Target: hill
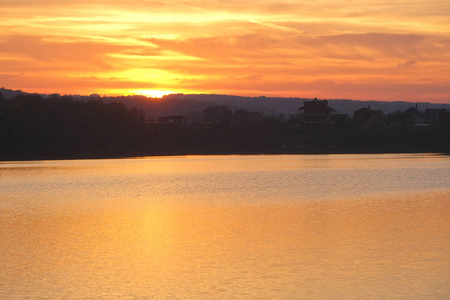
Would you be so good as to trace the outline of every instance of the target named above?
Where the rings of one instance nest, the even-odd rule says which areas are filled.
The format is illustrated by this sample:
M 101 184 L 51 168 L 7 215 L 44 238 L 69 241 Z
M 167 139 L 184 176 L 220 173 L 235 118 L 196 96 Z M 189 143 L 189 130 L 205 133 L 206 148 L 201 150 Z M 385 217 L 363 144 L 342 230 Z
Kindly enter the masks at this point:
M 147 117 L 152 119 L 163 116 L 172 115 L 184 115 L 192 117 L 200 116 L 205 108 L 212 106 L 226 105 L 233 110 L 244 109 L 249 111 L 258 112 L 266 116 L 278 116 L 282 115 L 286 118 L 293 115 L 297 115 L 299 109 L 303 104 L 305 100 L 313 100 L 306 98 L 293 98 L 271 97 L 259 96 L 261 97 L 247 97 L 228 95 L 206 94 L 172 94 L 165 96 L 161 99 L 136 95 L 132 96 L 123 96 L 113 97 L 94 95 L 87 96 L 75 95 L 69 95 L 75 100 L 80 100 L 87 101 L 95 99 L 100 99 L 106 103 L 117 102 L 123 103 L 128 108 L 135 107 L 144 111 Z M 353 117 L 353 112 L 361 108 L 370 106 L 372 109 L 381 110 L 386 114 L 396 111 L 404 111 L 411 107 L 416 106 L 423 110 L 426 108 L 445 108 L 450 110 L 450 103 L 444 104 L 425 102 L 413 102 L 395 101 L 391 102 L 374 100 L 370 101 L 365 101 L 341 99 L 329 99 L 329 105 L 340 114 L 347 114 Z M 17 90 L 12 90 L 1 87 L 0 92 L 5 99 L 11 99 L 20 94 L 30 94 Z M 46 98 L 52 95 L 40 95 Z
M 306 98 L 297 98 L 267 97 L 263 96 L 257 97 L 246 97 L 226 95 L 202 94 L 173 94 L 162 97 L 165 99 L 170 99 L 195 100 L 203 102 L 212 103 L 215 105 L 226 105 L 233 109 L 245 109 L 251 111 L 256 111 L 268 115 L 277 116 L 280 114 L 287 116 L 297 114 L 298 110 L 303 104 L 305 100 L 313 100 Z M 450 103 L 444 104 L 425 102 L 413 102 L 395 101 L 391 102 L 374 100 L 370 101 L 366 101 L 342 99 L 329 99 L 329 105 L 335 109 L 340 114 L 347 114 L 352 117 L 354 111 L 370 105 L 371 109 L 381 110 L 387 114 L 396 111 L 404 111 L 416 105 L 421 108 L 445 108 L 450 109 Z

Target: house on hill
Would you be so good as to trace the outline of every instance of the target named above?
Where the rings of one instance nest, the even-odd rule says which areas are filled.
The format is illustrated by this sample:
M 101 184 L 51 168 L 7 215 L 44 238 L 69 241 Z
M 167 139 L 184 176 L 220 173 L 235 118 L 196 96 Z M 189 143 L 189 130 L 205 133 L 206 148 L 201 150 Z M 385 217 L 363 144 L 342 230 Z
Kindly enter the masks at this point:
M 404 113 L 408 113 L 414 116 L 414 124 L 417 125 L 423 125 L 427 123 L 426 121 L 426 117 L 425 112 L 424 112 L 418 108 L 418 105 L 414 106 L 416 107 L 411 107 L 408 109 L 404 111 Z
M 380 115 L 384 113 L 380 110 L 376 110 L 371 108 L 369 104 L 368 107 L 364 107 L 354 111 L 353 118 L 361 122 L 361 121 L 364 122 L 368 120 L 371 117 L 375 115 Z
M 364 115 L 369 114 L 375 111 L 376 110 L 371 109 L 370 105 L 367 106 L 369 107 L 364 107 L 359 109 L 355 111 L 354 112 L 353 118 L 354 118 L 358 119 L 363 117 Z
M 327 100 L 320 101 L 316 99 L 312 101 L 305 101 L 303 106 L 299 110 L 299 118 L 300 124 L 305 125 L 329 125 L 331 122 L 331 116 L 337 111 L 330 107 Z

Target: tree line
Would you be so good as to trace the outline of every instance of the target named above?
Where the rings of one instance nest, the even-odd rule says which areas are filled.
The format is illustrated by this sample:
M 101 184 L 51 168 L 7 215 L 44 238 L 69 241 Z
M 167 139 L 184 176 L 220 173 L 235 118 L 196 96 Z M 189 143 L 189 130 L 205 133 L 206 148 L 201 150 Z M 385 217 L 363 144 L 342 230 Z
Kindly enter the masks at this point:
M 385 115 L 382 111 L 371 111 L 358 117 L 346 118 L 338 115 L 329 126 L 302 126 L 294 115 L 286 120 L 282 117 L 255 115 L 242 109 L 233 111 L 228 107 L 223 105 L 208 107 L 201 112 L 193 115 L 188 125 L 165 125 L 148 121 L 143 110 L 127 107 L 122 103 L 104 103 L 102 99 L 76 100 L 69 96 L 52 95 L 46 98 L 35 94 L 21 94 L 11 99 L 5 99 L 0 92 L 0 160 L 92 158 L 106 158 L 136 156 L 197 154 L 286 154 L 309 153 L 374 153 L 397 152 L 431 152 L 450 153 L 450 116 L 448 112 L 437 121 L 429 126 L 413 126 L 413 116 L 399 111 Z
M 69 96 L 59 96 L 55 95 L 44 98 L 38 95 L 28 94 L 21 94 L 12 99 L 3 99 L 0 95 L 0 159 L 28 159 L 102 157 L 116 157 L 130 155 L 141 149 L 145 143 L 145 113 L 134 108 L 127 109 L 122 103 L 104 103 L 100 100 L 76 101 Z

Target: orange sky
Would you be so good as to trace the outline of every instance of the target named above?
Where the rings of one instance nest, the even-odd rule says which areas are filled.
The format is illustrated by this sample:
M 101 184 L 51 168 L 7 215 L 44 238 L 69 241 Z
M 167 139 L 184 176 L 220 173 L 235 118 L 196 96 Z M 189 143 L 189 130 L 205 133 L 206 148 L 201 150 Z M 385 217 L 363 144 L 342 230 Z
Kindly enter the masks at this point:
M 87 1 L 53 0 L 0 0 L 0 86 L 32 92 L 72 94 L 152 94 L 151 90 L 169 91 L 187 93 L 209 93 L 258 96 L 262 95 L 271 96 L 423 101 L 450 103 L 450 2 L 446 0 L 349 0 L 345 1 L 327 0 L 289 1 L 267 0 L 164 0 L 158 1 L 134 0 L 91 0 Z

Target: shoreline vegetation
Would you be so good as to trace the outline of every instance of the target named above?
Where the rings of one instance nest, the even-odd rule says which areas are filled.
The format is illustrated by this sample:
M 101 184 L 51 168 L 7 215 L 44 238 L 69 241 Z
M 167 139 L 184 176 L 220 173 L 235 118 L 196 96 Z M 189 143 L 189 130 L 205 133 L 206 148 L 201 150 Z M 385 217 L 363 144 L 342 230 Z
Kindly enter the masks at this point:
M 375 153 L 450 153 L 450 111 L 444 111 L 439 118 L 425 124 L 416 124 L 414 113 L 397 111 L 386 114 L 382 111 L 368 108 L 352 116 L 345 114 L 334 114 L 327 124 L 304 124 L 298 114 L 287 116 L 270 116 L 241 109 L 233 109 L 224 105 L 210 106 L 187 115 L 163 116 L 151 119 L 144 110 L 134 107 L 127 107 L 123 102 L 107 102 L 98 97 L 81 100 L 69 96 L 51 95 L 47 97 L 36 94 L 19 94 L 7 99 L 0 92 L 0 161 L 74 159 L 88 159 L 142 157 L 151 156 L 259 154 L 352 154 Z

